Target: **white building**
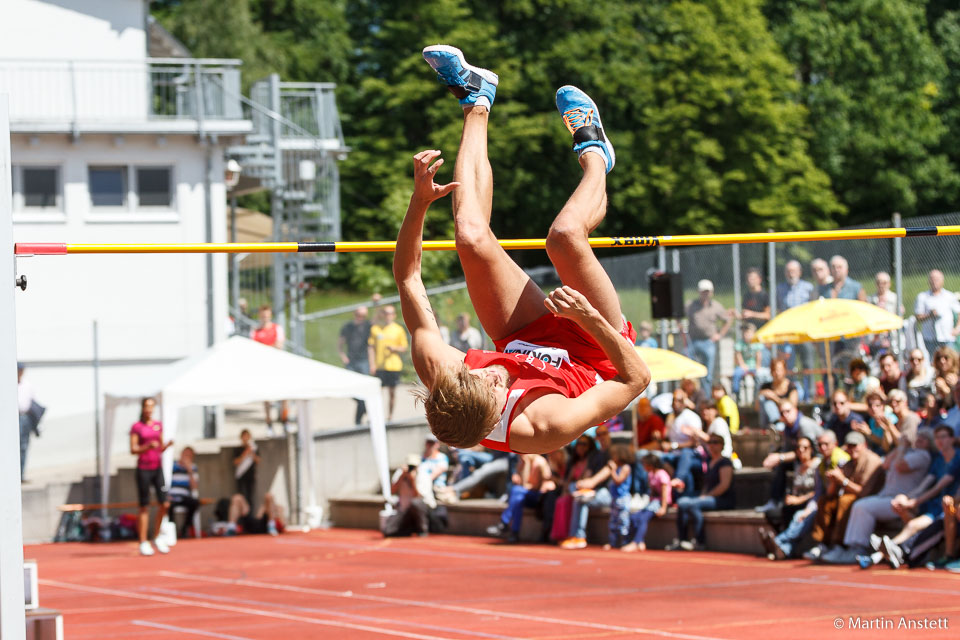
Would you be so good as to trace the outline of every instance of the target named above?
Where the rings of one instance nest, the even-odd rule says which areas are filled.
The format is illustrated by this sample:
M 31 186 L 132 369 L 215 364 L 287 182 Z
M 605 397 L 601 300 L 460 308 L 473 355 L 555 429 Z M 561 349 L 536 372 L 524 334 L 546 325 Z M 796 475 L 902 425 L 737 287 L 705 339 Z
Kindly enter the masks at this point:
M 144 0 L 5 0 L 0 21 L 0 92 L 10 98 L 14 197 L 14 241 L 89 243 L 227 241 L 223 149 L 239 142 L 252 127 L 241 111 L 239 61 L 149 57 L 148 3 Z M 16 269 L 28 278 L 27 292 L 17 292 L 17 351 L 40 402 L 48 407 L 41 438 L 32 440 L 27 470 L 68 465 L 94 472 L 94 430 L 93 321 L 98 321 L 102 388 L 115 380 L 136 376 L 204 349 L 209 341 L 223 338 L 227 309 L 226 258 L 212 257 L 212 295 L 208 297 L 205 255 L 107 255 L 20 258 Z M 197 413 L 181 418 L 183 439 L 199 437 L 202 428 Z M 123 451 L 127 435 L 121 429 L 114 450 Z

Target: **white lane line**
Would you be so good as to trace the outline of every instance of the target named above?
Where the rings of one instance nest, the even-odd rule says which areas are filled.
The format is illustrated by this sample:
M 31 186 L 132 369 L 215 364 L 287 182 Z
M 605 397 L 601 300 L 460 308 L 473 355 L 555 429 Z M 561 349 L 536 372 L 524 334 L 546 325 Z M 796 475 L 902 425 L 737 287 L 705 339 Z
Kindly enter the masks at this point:
M 250 638 L 214 632 L 205 631 L 153 622 L 140 620 L 133 620 L 131 623 L 138 626 L 148 627 L 187 634 L 216 638 L 224 640 L 254 640 Z
M 314 613 L 352 619 L 359 622 L 384 623 L 409 627 L 417 627 L 424 630 L 459 634 L 497 640 L 521 640 L 514 637 L 476 631 L 471 631 L 443 626 L 379 617 L 361 615 L 335 611 L 327 609 L 253 600 L 189 591 L 169 589 L 154 587 L 143 587 L 141 591 L 182 597 L 197 598 L 212 601 L 226 602 L 237 605 L 258 605 L 307 613 Z
M 824 580 L 809 578 L 788 578 L 789 582 L 801 584 L 808 584 L 820 586 L 829 586 L 855 588 L 873 590 L 923 593 L 947 595 L 955 596 L 960 595 L 960 590 L 936 589 L 921 587 L 917 587 L 871 584 L 831 580 L 833 579 Z
M 250 608 L 193 601 L 187 599 L 162 596 L 154 596 L 130 592 L 89 586 L 45 579 L 41 579 L 37 582 L 42 585 L 84 592 L 165 603 L 200 608 L 273 618 L 318 625 L 364 631 L 419 640 L 456 640 L 451 638 L 405 632 L 401 631 L 339 621 L 327 620 Z
M 212 583 L 245 586 L 257 588 L 310 594 L 404 606 L 422 607 L 432 610 L 442 610 L 486 616 L 491 616 L 559 625 L 567 625 L 601 630 L 634 633 L 642 633 L 664 637 L 688 640 L 724 640 L 716 637 L 680 633 L 637 627 L 629 627 L 550 617 L 445 604 L 441 603 L 361 594 L 357 594 L 351 591 L 339 591 L 266 583 L 250 580 L 238 580 L 188 574 L 166 571 L 161 571 L 157 574 L 166 577 Z
M 407 555 L 428 556 L 432 558 L 442 557 L 459 559 L 508 562 L 514 565 L 521 564 L 527 564 L 553 566 L 560 566 L 563 561 L 555 560 L 546 560 L 521 556 L 480 554 L 474 554 L 436 551 L 429 549 L 420 549 L 392 546 L 376 546 L 347 543 L 326 542 L 322 541 L 293 539 L 279 539 L 272 542 L 279 545 L 288 545 L 318 547 L 325 547 L 354 550 L 364 550 L 373 553 L 389 553 Z

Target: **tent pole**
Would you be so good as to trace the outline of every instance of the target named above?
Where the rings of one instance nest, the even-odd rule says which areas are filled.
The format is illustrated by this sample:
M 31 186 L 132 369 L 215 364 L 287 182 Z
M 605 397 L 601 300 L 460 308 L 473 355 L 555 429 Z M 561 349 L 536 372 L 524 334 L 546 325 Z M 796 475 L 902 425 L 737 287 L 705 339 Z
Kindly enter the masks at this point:
M 827 375 L 828 401 L 833 398 L 833 376 L 831 352 L 830 345 L 830 341 L 826 339 L 825 344 L 826 367 Z

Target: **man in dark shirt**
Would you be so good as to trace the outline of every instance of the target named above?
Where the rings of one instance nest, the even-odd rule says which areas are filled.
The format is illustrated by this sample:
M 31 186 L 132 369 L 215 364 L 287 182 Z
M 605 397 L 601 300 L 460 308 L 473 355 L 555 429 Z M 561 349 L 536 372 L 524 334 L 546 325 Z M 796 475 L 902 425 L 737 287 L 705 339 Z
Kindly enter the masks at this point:
M 368 319 L 368 311 L 366 307 L 358 307 L 354 312 L 353 319 L 341 328 L 338 344 L 338 350 L 344 366 L 348 369 L 355 372 L 369 375 L 370 369 L 368 353 L 368 343 L 371 325 Z M 357 400 L 355 423 L 359 425 L 366 412 L 365 401 Z
M 889 353 L 885 353 L 880 359 L 881 374 L 880 381 L 884 394 L 888 394 L 892 389 L 900 389 L 906 393 L 908 390 L 908 383 L 906 374 L 902 372 L 896 357 Z
M 832 411 L 824 427 L 834 432 L 838 442 L 844 442 L 847 434 L 853 430 L 852 425 L 853 422 L 866 422 L 865 418 L 859 414 L 851 410 L 849 400 L 847 395 L 843 390 L 838 390 L 833 393 L 831 403 Z
M 762 276 L 760 270 L 755 267 L 750 267 L 746 273 L 747 293 L 743 296 L 741 319 L 750 321 L 759 326 L 770 320 L 770 296 L 762 287 Z

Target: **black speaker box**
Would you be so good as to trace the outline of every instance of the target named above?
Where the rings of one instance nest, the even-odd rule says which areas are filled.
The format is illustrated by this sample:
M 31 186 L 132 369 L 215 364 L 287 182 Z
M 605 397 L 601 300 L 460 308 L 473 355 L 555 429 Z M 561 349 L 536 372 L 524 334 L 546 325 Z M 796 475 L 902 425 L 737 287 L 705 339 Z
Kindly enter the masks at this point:
M 674 318 L 682 318 L 684 313 L 682 281 L 680 273 L 656 272 L 651 274 L 649 283 L 651 298 L 652 315 L 653 319 Z

